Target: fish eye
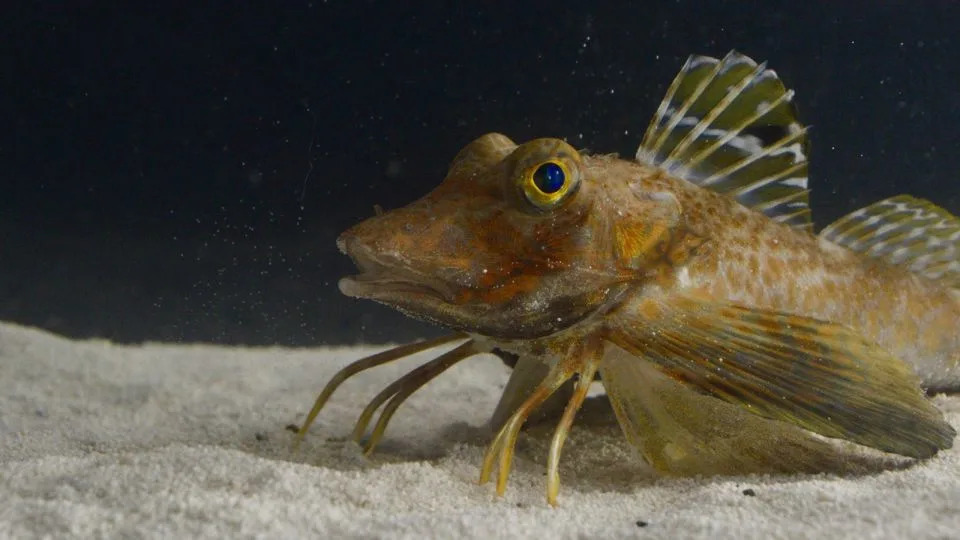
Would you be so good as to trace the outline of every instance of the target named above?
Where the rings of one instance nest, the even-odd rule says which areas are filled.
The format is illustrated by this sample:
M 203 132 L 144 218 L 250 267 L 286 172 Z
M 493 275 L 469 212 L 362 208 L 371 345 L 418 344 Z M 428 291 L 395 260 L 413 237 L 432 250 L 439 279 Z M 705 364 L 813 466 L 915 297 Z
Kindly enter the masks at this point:
M 539 190 L 545 194 L 553 194 L 560 190 L 563 186 L 565 179 L 565 174 L 562 167 L 556 163 L 552 162 L 547 162 L 538 166 L 533 173 L 533 183 Z
M 536 164 L 526 170 L 522 180 L 522 187 L 524 194 L 529 201 L 539 209 L 544 210 L 554 207 L 570 193 L 575 184 L 575 179 L 567 165 L 562 160 L 551 159 Z

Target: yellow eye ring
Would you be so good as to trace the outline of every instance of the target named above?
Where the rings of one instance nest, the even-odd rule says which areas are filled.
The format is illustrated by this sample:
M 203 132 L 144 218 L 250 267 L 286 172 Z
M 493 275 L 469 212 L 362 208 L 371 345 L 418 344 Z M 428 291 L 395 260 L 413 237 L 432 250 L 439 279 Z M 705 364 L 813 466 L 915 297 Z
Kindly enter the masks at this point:
M 556 205 L 569 194 L 576 183 L 576 179 L 570 169 L 562 160 L 552 159 L 538 163 L 526 169 L 522 177 L 522 189 L 527 199 L 536 207 L 542 209 L 547 209 Z

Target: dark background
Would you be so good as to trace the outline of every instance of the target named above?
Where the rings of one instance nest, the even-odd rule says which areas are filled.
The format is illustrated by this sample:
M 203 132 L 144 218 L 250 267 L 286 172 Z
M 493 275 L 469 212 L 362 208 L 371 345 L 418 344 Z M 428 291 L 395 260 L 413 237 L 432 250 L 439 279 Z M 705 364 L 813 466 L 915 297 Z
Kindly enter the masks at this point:
M 333 245 L 337 232 L 371 214 L 374 202 L 388 208 L 408 203 L 438 183 L 456 150 L 477 136 L 495 129 L 519 141 L 542 136 L 565 137 L 578 147 L 632 155 L 662 94 L 689 53 L 721 55 L 734 48 L 770 63 L 796 92 L 803 121 L 814 125 L 811 177 L 815 218 L 819 225 L 881 197 L 909 191 L 960 213 L 960 42 L 960 4 L 946 1 L 858 2 L 690 2 L 609 2 L 484 3 L 284 2 L 116 8 L 76 2 L 4 9 L 0 109 L 5 127 L 0 139 L 0 319 L 43 327 L 71 336 L 99 336 L 121 341 L 157 340 L 306 345 L 409 339 L 437 332 L 378 306 L 340 297 L 335 281 L 352 267 Z

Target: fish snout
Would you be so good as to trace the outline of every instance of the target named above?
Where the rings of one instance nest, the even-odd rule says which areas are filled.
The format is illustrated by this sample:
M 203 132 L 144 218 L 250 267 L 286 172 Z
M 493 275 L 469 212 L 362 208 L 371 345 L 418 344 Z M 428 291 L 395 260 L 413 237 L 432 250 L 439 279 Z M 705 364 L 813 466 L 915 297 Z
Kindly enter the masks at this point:
M 337 247 L 341 253 L 349 256 L 361 246 L 365 243 L 364 239 L 370 236 L 364 233 L 362 225 L 367 222 L 362 222 L 349 228 L 341 233 L 336 240 Z
M 338 250 L 351 258 L 360 271 L 364 271 L 371 261 L 376 259 L 378 254 L 383 251 L 382 240 L 374 231 L 376 225 L 370 223 L 370 218 L 351 227 L 340 234 L 336 242 Z
M 406 266 L 419 257 L 418 253 L 421 242 L 417 239 L 422 237 L 422 232 L 414 226 L 417 217 L 401 209 L 371 217 L 347 229 L 337 238 L 337 246 L 340 251 L 350 257 L 361 271 L 368 271 L 373 266 L 381 267 L 385 266 L 389 267 Z

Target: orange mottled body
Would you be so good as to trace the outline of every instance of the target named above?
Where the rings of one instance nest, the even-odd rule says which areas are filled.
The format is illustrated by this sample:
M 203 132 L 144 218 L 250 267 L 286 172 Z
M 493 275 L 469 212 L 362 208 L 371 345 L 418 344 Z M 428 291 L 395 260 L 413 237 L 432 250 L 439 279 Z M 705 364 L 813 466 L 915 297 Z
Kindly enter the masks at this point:
M 695 235 L 708 239 L 687 264 L 672 269 L 672 279 L 657 293 L 668 295 L 674 291 L 694 291 L 709 298 L 782 311 L 797 313 L 850 326 L 913 366 L 928 389 L 960 389 L 960 302 L 956 293 L 941 284 L 899 267 L 858 254 L 803 231 L 784 226 L 723 196 L 641 164 L 600 157 L 587 161 L 596 169 L 595 176 L 611 178 L 611 169 L 620 178 L 641 184 L 646 190 L 672 192 L 680 202 L 686 224 Z
M 409 205 L 373 217 L 342 233 L 337 246 L 354 260 L 361 273 L 340 280 L 343 294 L 374 300 L 460 332 L 450 338 L 388 351 L 350 364 L 330 380 L 300 431 L 301 437 L 334 390 L 355 373 L 452 340 L 463 343 L 403 376 L 374 397 L 356 424 L 353 437 L 369 451 L 377 444 L 394 412 L 410 394 L 459 361 L 484 352 L 498 354 L 514 368 L 490 423 L 497 432 L 487 451 L 480 476 L 483 483 L 497 470 L 497 493 L 505 490 L 516 439 L 525 421 L 539 408 L 560 416 L 548 456 L 547 499 L 555 504 L 559 487 L 558 460 L 573 419 L 598 374 L 623 432 L 651 466 L 665 474 L 728 474 L 827 471 L 835 449 L 811 432 L 918 459 L 952 446 L 956 432 L 921 390 L 960 389 L 960 220 L 931 203 L 907 196 L 893 197 L 847 215 L 814 236 L 807 185 L 806 130 L 796 120 L 789 92 L 773 71 L 734 51 L 722 60 L 694 55 L 683 67 L 654 116 L 634 160 L 580 153 L 562 140 L 545 138 L 518 144 L 496 132 L 479 137 L 458 153 L 439 187 Z M 368 438 L 366 430 L 380 406 L 384 408 Z

